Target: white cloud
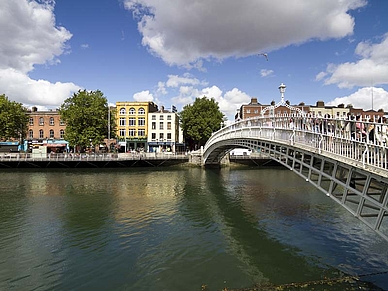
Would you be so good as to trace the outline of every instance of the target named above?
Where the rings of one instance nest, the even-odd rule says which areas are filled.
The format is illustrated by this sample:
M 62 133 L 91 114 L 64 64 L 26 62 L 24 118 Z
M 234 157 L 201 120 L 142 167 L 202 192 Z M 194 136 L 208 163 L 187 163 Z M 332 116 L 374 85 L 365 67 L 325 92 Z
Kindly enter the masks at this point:
M 53 83 L 43 80 L 33 80 L 27 74 L 33 70 L 35 65 L 40 65 L 45 64 L 52 65 L 60 63 L 59 56 L 69 50 L 65 43 L 73 36 L 68 30 L 55 24 L 54 10 L 55 0 L 49 0 L 33 1 L 29 0 L 14 0 L 10 1 L 0 1 L 0 94 L 6 94 L 10 99 L 21 103 L 45 106 L 47 105 L 58 106 L 68 97 L 74 92 L 81 88 L 73 83 L 63 83 L 59 82 Z
M 318 74 L 317 75 L 315 79 L 317 81 L 319 81 L 323 79 L 327 76 L 327 73 L 325 72 L 321 72 Z
M 236 112 L 236 110 L 240 108 L 242 104 L 246 104 L 250 102 L 251 97 L 247 94 L 243 92 L 236 88 L 233 88 L 232 90 L 225 93 L 223 97 L 216 101 L 218 101 L 219 102 L 220 110 L 225 114 L 229 121 L 230 120 L 234 120 L 234 116 Z
M 182 77 L 177 75 L 168 75 L 168 80 L 166 83 L 167 87 L 178 87 L 183 84 L 197 85 L 201 83 L 200 82 L 198 79 L 191 77 L 191 75 L 187 73 L 185 73 Z
M 374 110 L 383 109 L 388 112 L 388 102 L 387 104 L 388 96 L 388 92 L 382 88 L 370 87 L 365 87 L 358 90 L 354 93 L 348 96 L 340 97 L 336 98 L 333 100 L 327 103 L 327 105 L 332 106 L 336 106 L 340 104 L 345 104 L 345 106 L 351 104 L 356 108 L 362 108 L 367 110 L 372 108 L 372 101 Z
M 157 89 L 157 94 L 166 95 L 167 93 L 167 91 L 165 87 L 165 83 L 163 82 L 158 82 Z
M 154 98 L 152 94 L 149 90 L 144 90 L 146 91 L 143 91 L 136 93 L 133 95 L 133 99 L 136 101 L 154 101 Z
M 218 100 L 222 97 L 222 92 L 218 87 L 213 85 L 212 87 L 203 88 L 201 91 L 202 91 L 203 96 L 205 96 L 209 98 L 213 98 L 217 101 Z M 201 97 L 200 95 L 199 97 Z
M 204 1 L 168 0 L 163 1 L 155 0 L 123 0 L 125 8 L 132 11 L 138 21 L 138 29 L 142 36 L 142 44 L 169 65 L 174 65 L 200 68 L 203 60 L 215 59 L 219 60 L 233 56 L 242 57 L 252 55 L 261 51 L 269 51 L 281 48 L 293 44 L 298 44 L 315 39 L 324 40 L 332 38 L 341 38 L 353 34 L 354 20 L 349 11 L 362 7 L 367 4 L 367 0 L 333 0 L 319 1 L 289 0 L 284 10 L 284 0 L 245 0 L 243 5 L 238 1 L 226 1 L 222 0 Z
M 181 86 L 179 89 L 179 95 L 174 97 L 171 99 L 174 104 L 190 104 L 194 102 L 195 98 L 201 98 L 205 96 L 209 99 L 213 97 L 218 104 L 221 112 L 223 112 L 228 119 L 229 120 L 234 120 L 234 116 L 237 110 L 241 105 L 250 101 L 250 96 L 236 88 L 234 88 L 224 94 L 220 88 L 214 85 L 214 86 L 199 89 L 192 86 Z
M 54 106 L 59 106 L 66 98 L 70 97 L 71 93 L 75 92 L 82 88 L 72 83 L 53 83 L 43 80 L 33 80 L 26 75 L 14 69 L 8 69 L 4 70 L 0 70 L 0 85 L 1 91 L 8 96 L 11 100 L 15 100 L 24 104 L 29 105 Z
M 191 95 L 194 89 L 194 87 L 190 86 L 181 86 L 179 89 L 179 93 L 182 95 Z
M 30 72 L 35 64 L 44 64 L 50 61 L 55 62 L 57 56 L 61 55 L 66 48 L 65 43 L 72 37 L 71 33 L 64 28 L 55 26 L 55 20 L 52 6 L 48 4 L 39 4 L 35 1 L 19 0 L 14 0 L 10 1 L 0 1 L 0 9 L 1 13 L 0 22 L 0 69 L 12 68 L 24 73 Z
M 352 88 L 356 86 L 366 86 L 388 84 L 388 33 L 386 33 L 379 43 L 366 42 L 362 42 L 358 44 L 355 50 L 355 54 L 361 59 L 356 62 L 348 62 L 341 64 L 329 64 L 327 67 L 325 72 L 321 72 L 316 76 L 316 80 L 324 80 L 325 85 L 336 84 L 340 88 Z
M 261 76 L 264 77 L 272 76 L 274 72 L 273 70 L 263 69 L 260 71 Z
M 85 49 L 89 48 L 89 44 L 81 44 L 81 48 L 84 49 Z

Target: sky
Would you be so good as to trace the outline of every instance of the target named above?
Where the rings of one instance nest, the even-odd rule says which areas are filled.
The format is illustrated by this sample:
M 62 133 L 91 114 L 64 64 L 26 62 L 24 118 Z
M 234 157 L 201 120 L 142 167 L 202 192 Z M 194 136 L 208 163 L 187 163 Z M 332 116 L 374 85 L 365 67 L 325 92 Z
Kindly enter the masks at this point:
M 284 98 L 294 105 L 302 103 L 315 106 L 317 101 L 324 101 L 326 105 L 352 104 L 355 108 L 388 110 L 388 0 L 328 0 L 322 1 L 300 0 L 242 0 L 238 1 L 216 0 L 99 0 L 90 1 L 68 0 L 0 0 L 0 95 L 5 94 L 10 100 L 20 102 L 28 107 L 37 106 L 39 110 L 58 108 L 64 100 L 80 90 L 100 90 L 112 105 L 119 101 L 151 101 L 170 110 L 173 104 L 179 110 L 199 97 L 214 98 L 229 121 L 233 120 L 237 109 L 254 98 L 264 105 L 280 101 L 279 85 L 283 83 L 287 86 Z

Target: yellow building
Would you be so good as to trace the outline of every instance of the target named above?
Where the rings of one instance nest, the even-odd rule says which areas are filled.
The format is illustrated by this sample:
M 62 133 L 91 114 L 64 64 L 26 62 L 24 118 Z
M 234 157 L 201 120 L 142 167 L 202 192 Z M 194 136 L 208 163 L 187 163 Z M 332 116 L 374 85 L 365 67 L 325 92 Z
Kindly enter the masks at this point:
M 141 151 L 147 149 L 147 135 L 148 117 L 148 113 L 154 112 L 158 111 L 158 106 L 152 102 L 116 102 L 116 114 L 117 134 L 121 151 L 139 150 Z

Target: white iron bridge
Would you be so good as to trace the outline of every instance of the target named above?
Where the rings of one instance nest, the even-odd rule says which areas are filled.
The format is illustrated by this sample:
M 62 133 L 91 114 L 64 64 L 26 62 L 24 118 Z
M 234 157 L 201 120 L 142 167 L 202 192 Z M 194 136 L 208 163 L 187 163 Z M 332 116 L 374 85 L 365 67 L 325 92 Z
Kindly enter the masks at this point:
M 355 117 L 347 119 L 318 117 L 301 114 L 296 115 L 264 116 L 238 121 L 221 129 L 213 134 L 204 147 L 203 152 L 203 162 L 205 166 L 219 165 L 222 158 L 235 148 L 245 148 L 264 154 L 293 171 L 329 196 L 374 230 L 388 242 L 388 167 L 387 124 L 380 122 L 369 122 Z

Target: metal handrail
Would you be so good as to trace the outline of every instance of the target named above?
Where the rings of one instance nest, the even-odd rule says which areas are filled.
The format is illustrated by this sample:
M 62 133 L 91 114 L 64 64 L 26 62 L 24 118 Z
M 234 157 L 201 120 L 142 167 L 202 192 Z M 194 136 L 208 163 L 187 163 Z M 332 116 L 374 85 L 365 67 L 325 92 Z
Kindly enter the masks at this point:
M 358 120 L 350 118 L 334 118 L 306 115 L 285 115 L 267 116 L 260 116 L 248 119 L 238 121 L 222 128 L 212 135 L 204 147 L 204 155 L 209 154 L 214 145 L 225 140 L 235 139 L 245 137 L 251 139 L 257 139 L 290 143 L 291 139 L 294 139 L 292 145 L 302 147 L 308 147 L 312 151 L 316 151 L 321 154 L 328 153 L 341 159 L 346 159 L 350 162 L 355 161 L 363 165 L 363 167 L 370 166 L 376 167 L 381 169 L 388 170 L 388 124 L 374 121 L 365 121 L 361 116 Z M 374 128 L 374 132 L 366 132 L 369 127 Z M 290 127 L 290 120 L 291 116 L 293 121 L 292 127 Z

